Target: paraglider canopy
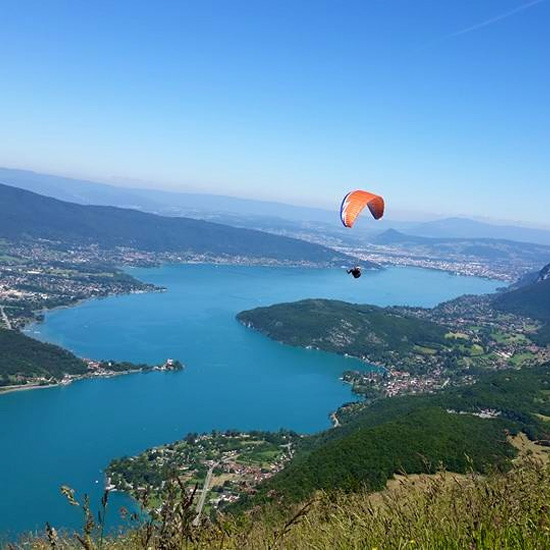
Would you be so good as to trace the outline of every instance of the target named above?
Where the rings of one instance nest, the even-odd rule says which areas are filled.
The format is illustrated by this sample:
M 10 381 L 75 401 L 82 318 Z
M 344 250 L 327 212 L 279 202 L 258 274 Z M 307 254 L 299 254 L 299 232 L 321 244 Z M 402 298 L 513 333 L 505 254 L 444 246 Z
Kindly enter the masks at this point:
M 381 196 L 362 190 L 357 190 L 349 193 L 343 199 L 340 210 L 340 217 L 344 226 L 351 228 L 362 211 L 367 205 L 373 217 L 377 220 L 383 216 L 385 207 L 384 200 Z

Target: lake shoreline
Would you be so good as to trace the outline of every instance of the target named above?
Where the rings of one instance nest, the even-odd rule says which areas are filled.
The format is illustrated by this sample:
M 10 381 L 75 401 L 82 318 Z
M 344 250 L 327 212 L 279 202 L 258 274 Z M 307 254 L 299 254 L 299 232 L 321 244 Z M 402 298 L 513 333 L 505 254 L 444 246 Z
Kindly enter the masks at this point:
M 150 369 L 139 369 L 101 374 L 92 374 L 76 375 L 69 380 L 64 382 L 62 381 L 49 384 L 31 384 L 33 383 L 13 386 L 8 386 L 4 388 L 0 387 L 0 396 L 6 394 L 17 392 L 44 389 L 69 386 L 75 382 L 86 380 L 111 378 L 125 375 L 154 372 L 155 367 L 151 367 Z
M 47 389 L 61 386 L 61 383 L 54 383 L 52 384 L 29 384 L 13 386 L 8 386 L 4 388 L 0 388 L 0 396 L 11 393 L 25 391 L 44 389 Z
M 305 434 L 321 432 L 334 426 L 332 412 L 342 424 L 346 417 L 338 408 L 358 398 L 340 378 L 345 370 L 368 369 L 370 365 L 351 357 L 281 345 L 247 329 L 234 320 L 237 313 L 246 309 L 319 296 L 354 303 L 376 303 L 381 306 L 402 303 L 426 307 L 462 294 L 492 292 L 497 284 L 471 278 L 449 277 L 434 270 L 395 268 L 367 272 L 356 282 L 339 269 L 309 269 L 231 266 L 171 265 L 160 267 L 127 269 L 137 279 L 168 288 L 168 292 L 145 292 L 138 296 L 121 294 L 96 302 L 94 297 L 65 307 L 26 329 L 27 335 L 73 350 L 81 357 L 105 357 L 113 360 L 157 364 L 167 357 L 181 357 L 189 367 L 184 376 L 119 377 L 115 380 L 71 385 L 70 391 L 16 395 L 15 391 L 51 388 L 55 385 L 10 387 L 11 398 L 0 399 L 0 412 L 4 426 L 0 436 L 3 497 L 0 503 L 0 531 L 25 532 L 46 520 L 58 528 L 79 529 L 81 517 L 59 495 L 59 486 L 65 484 L 90 497 L 93 508 L 99 504 L 104 491 L 103 470 L 114 457 L 132 456 L 154 447 L 181 439 L 185 434 L 227 430 L 250 431 L 276 431 L 283 427 Z M 132 507 L 128 494 L 118 492 L 116 498 L 117 506 Z M 36 456 L 43 456 L 44 468 L 36 472 Z M 113 526 L 118 526 L 118 518 L 113 517 Z
M 38 326 L 44 323 L 44 315 L 51 312 L 66 310 L 74 308 L 90 301 L 99 301 L 119 296 L 121 297 L 142 294 L 151 294 L 167 292 L 168 289 L 164 287 L 157 287 L 149 290 L 141 290 L 126 292 L 115 292 L 100 296 L 93 296 L 82 298 L 70 303 L 54 306 L 50 308 L 44 308 L 33 311 L 33 313 L 43 318 L 37 318 L 30 320 L 23 324 L 19 330 L 28 336 L 33 337 L 27 332 L 31 327 Z
M 262 261 L 257 264 L 250 260 L 246 264 L 236 261 L 207 261 L 189 260 L 180 262 L 161 262 L 150 265 L 143 266 L 139 265 L 117 265 L 116 268 L 128 274 L 135 270 L 180 266 L 193 266 L 195 265 L 217 267 L 249 267 L 293 269 L 304 269 L 319 270 L 332 268 L 337 269 L 343 269 L 343 266 L 330 266 L 312 263 L 302 264 L 294 262 L 287 264 L 283 262 L 272 264 Z M 161 286 L 153 285 L 153 288 L 146 290 L 138 290 L 126 292 L 115 292 L 100 296 L 91 296 L 79 299 L 73 302 L 33 311 L 37 316 L 42 316 L 42 319 L 36 318 L 28 321 L 23 324 L 19 330 L 28 336 L 32 337 L 27 331 L 32 327 L 41 325 L 44 321 L 43 316 L 47 313 L 69 309 L 79 306 L 89 301 L 102 300 L 120 296 L 128 296 L 142 294 L 149 294 L 164 293 L 168 291 L 168 288 Z M 371 272 L 384 271 L 386 267 L 379 264 L 375 264 L 362 270 L 366 272 Z M 145 284 L 151 284 L 139 279 L 135 279 L 139 282 Z

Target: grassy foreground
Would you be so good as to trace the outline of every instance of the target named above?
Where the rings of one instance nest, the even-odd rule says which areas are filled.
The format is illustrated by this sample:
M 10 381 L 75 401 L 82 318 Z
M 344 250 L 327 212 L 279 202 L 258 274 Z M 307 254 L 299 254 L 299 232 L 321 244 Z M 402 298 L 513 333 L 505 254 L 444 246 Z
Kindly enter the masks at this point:
M 223 517 L 215 524 L 207 523 L 195 528 L 191 526 L 194 513 L 191 501 L 174 490 L 173 498 L 165 503 L 154 523 L 147 523 L 118 538 L 101 540 L 98 528 L 92 526 L 93 520 L 88 517 L 88 525 L 78 537 L 62 538 L 52 531 L 42 539 L 34 539 L 13 547 L 37 550 L 66 549 L 111 550 L 166 549 L 294 549 L 299 550 L 346 549 L 446 549 L 520 549 L 524 550 L 550 548 L 550 465 L 532 456 L 518 462 L 510 471 L 483 476 L 476 474 L 460 475 L 443 472 L 430 476 L 402 476 L 381 493 L 368 494 L 364 492 L 319 494 L 314 499 L 282 514 L 274 502 L 270 508 L 259 509 L 237 518 Z

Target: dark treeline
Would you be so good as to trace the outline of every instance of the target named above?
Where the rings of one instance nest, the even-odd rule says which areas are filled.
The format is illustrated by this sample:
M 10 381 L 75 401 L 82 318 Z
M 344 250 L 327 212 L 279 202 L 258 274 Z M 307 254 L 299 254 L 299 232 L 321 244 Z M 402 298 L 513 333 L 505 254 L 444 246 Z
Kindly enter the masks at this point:
M 43 343 L 28 337 L 17 331 L 0 329 L 0 386 L 10 385 L 17 382 L 16 377 L 28 378 L 41 377 L 58 380 L 62 379 L 64 374 L 84 374 L 88 368 L 84 362 L 71 353 L 55 345 Z

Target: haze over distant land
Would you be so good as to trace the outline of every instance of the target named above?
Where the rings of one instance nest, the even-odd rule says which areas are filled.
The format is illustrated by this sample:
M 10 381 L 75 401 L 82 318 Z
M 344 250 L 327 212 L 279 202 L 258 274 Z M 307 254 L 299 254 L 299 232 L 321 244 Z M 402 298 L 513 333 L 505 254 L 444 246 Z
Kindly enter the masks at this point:
M 0 93 L 0 164 L 111 182 L 150 181 L 167 189 L 222 194 L 326 207 L 338 201 L 350 188 L 367 187 L 385 196 L 391 208 L 467 216 L 519 219 L 532 223 L 547 223 L 550 198 L 548 145 L 550 141 L 549 74 L 544 68 L 550 55 L 547 33 L 550 1 L 488 0 L 481 2 L 383 2 L 347 1 L 345 9 L 333 2 L 163 2 L 161 6 L 146 2 L 47 3 L 34 0 L 23 0 L 2 11 L 2 54 L 0 68 L 4 76 Z
M 120 247 L 154 253 L 174 253 L 183 257 L 189 255 L 205 259 L 246 257 L 259 259 L 266 258 L 275 261 L 335 263 L 347 260 L 343 254 L 316 244 L 267 233 L 182 217 L 164 217 L 134 210 L 103 206 L 79 205 L 47 197 L 25 190 L 0 184 L 0 237 L 16 243 L 36 244 L 46 242 L 64 247 L 85 247 L 96 246 L 104 250 L 114 250 Z
M 319 224 L 328 231 L 349 237 L 351 232 L 341 227 L 337 216 L 339 203 L 335 203 L 332 210 L 226 196 L 139 188 L 129 188 L 90 181 L 28 171 L 0 167 L 0 183 L 25 189 L 57 199 L 87 205 L 101 205 L 135 209 L 167 216 L 185 216 L 235 225 L 267 230 L 272 229 L 289 230 L 288 221 L 301 224 L 305 227 L 312 223 Z M 374 235 L 391 228 L 411 235 L 438 238 L 480 238 L 501 239 L 550 245 L 550 229 L 523 226 L 512 222 L 492 223 L 459 217 L 439 218 L 434 215 L 416 214 L 417 220 L 396 219 L 389 204 L 387 218 L 375 223 L 359 223 L 355 230 L 358 235 L 369 234 Z

